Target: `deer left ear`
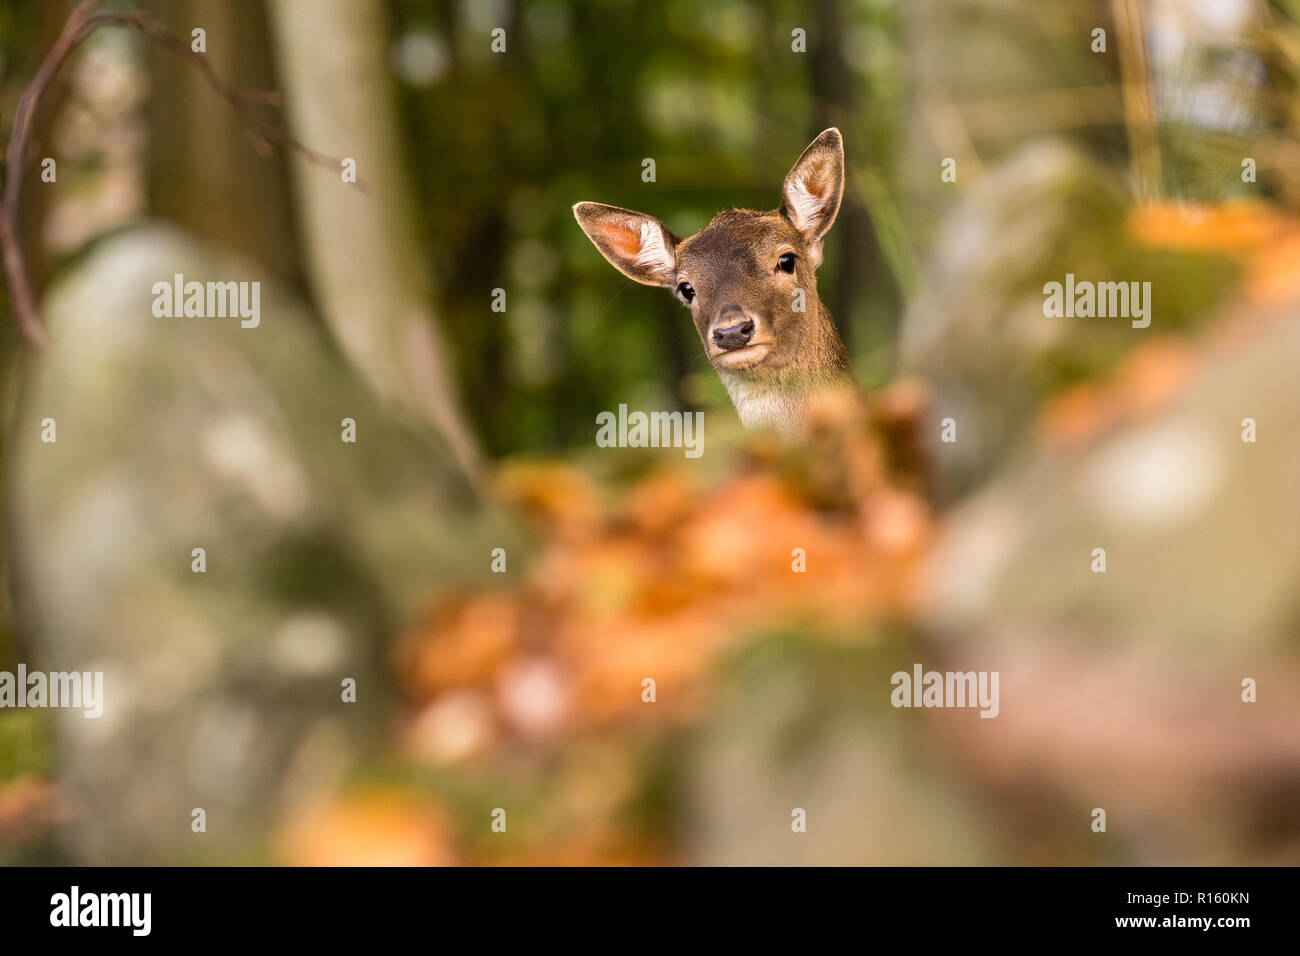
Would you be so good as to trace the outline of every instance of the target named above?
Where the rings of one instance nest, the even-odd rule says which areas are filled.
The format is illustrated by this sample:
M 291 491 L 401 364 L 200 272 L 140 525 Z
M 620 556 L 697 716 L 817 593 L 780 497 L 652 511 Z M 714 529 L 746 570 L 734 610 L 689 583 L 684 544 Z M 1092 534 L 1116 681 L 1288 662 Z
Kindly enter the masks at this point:
M 821 241 L 833 224 L 841 203 L 844 181 L 844 154 L 842 138 L 839 129 L 832 127 L 819 134 L 805 150 L 788 173 L 784 181 L 781 211 L 810 244 L 819 250 Z
M 627 209 L 591 202 L 579 202 L 573 206 L 574 216 L 588 237 L 606 259 L 623 274 L 643 284 L 672 287 L 676 270 L 675 251 L 679 239 L 654 217 Z

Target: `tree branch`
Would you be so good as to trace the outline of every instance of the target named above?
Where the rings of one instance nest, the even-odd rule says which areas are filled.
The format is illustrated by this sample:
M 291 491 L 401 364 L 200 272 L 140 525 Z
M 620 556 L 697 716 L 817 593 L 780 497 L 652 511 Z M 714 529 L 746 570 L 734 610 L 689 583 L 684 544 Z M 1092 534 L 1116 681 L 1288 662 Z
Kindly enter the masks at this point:
M 189 43 L 147 12 L 136 10 L 96 13 L 101 0 L 84 0 L 73 12 L 19 100 L 6 156 L 6 178 L 0 206 L 0 250 L 12 307 L 22 335 L 32 347 L 43 347 L 46 335 L 20 239 L 20 205 L 32 119 L 55 76 L 84 39 L 100 27 L 129 27 L 195 65 L 210 87 L 235 111 L 254 149 L 263 157 L 271 155 L 274 145 L 300 154 L 313 164 L 338 168 L 341 160 L 310 149 L 287 134 L 283 129 L 260 118 L 254 108 L 260 105 L 281 106 L 280 93 L 265 91 L 244 91 L 229 85 L 217 74 L 205 56 L 192 50 Z M 359 181 L 355 185 L 364 192 L 366 186 Z

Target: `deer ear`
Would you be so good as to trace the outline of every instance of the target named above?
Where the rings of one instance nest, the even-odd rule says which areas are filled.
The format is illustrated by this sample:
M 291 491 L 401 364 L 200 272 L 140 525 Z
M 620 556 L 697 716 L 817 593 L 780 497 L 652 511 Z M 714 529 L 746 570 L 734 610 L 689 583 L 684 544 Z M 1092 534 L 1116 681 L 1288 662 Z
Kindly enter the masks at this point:
M 839 129 L 832 127 L 819 134 L 805 150 L 788 173 L 784 181 L 781 211 L 810 244 L 819 242 L 831 228 L 840 207 L 844 182 L 844 155 L 842 138 Z
M 654 217 L 622 208 L 591 202 L 581 202 L 573 205 L 573 212 L 580 226 L 602 255 L 620 272 L 640 283 L 658 286 L 673 286 L 676 275 L 675 249 L 680 240 Z

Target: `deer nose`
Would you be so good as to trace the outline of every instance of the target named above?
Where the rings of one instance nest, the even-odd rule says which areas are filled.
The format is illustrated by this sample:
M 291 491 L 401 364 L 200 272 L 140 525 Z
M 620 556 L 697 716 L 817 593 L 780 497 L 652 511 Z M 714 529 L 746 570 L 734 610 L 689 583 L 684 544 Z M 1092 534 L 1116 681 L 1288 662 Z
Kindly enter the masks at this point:
M 725 351 L 737 350 L 746 346 L 752 338 L 755 330 L 755 322 L 751 319 L 746 318 L 741 321 L 726 327 L 714 328 L 713 337 L 716 346 Z

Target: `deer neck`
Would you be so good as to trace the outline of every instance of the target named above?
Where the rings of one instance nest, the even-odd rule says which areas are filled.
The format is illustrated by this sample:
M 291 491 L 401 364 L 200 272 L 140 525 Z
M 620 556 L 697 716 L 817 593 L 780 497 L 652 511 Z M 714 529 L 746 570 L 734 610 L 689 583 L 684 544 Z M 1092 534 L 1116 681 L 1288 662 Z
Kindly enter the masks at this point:
M 719 375 L 745 428 L 771 427 L 786 435 L 799 436 L 807 431 L 813 397 L 824 389 L 852 387 L 852 377 L 845 348 L 826 309 L 819 301 L 815 301 L 815 311 L 811 309 L 807 335 L 794 362 L 775 370 L 724 371 Z

